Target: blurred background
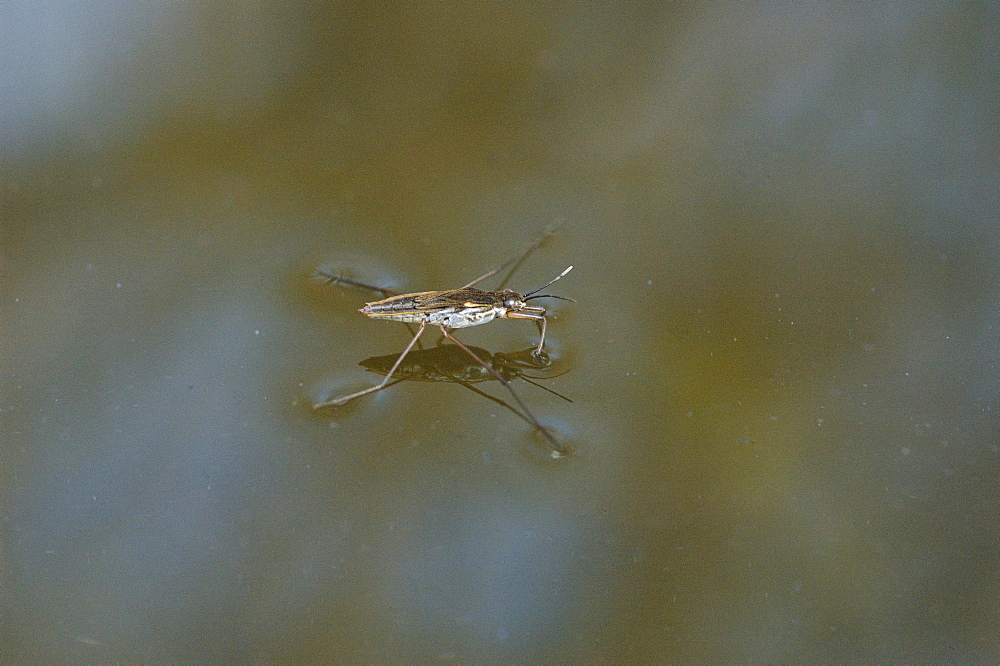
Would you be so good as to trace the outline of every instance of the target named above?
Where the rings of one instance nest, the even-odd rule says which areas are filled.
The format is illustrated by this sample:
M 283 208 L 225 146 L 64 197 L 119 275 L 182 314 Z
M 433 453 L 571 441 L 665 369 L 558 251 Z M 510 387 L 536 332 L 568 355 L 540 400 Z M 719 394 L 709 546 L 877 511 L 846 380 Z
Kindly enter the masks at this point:
M 1000 497 L 998 196 L 998 18 L 995 4 L 546 3 L 14 2 L 0 4 L 0 654 L 12 662 L 273 661 L 653 662 L 992 661 L 1000 659 L 996 614 L 1000 599 Z M 358 315 L 371 293 L 309 279 L 317 265 L 405 291 L 456 288 L 521 250 L 554 223 L 562 226 L 515 274 L 510 286 L 525 292 L 576 265 L 552 290 L 578 302 L 546 301 L 554 374 L 540 382 L 573 403 L 516 380 L 518 395 L 576 452 L 560 460 L 512 412 L 452 382 L 404 382 L 338 410 L 313 412 L 312 403 L 380 380 L 359 362 L 403 350 L 407 329 Z M 531 322 L 502 321 L 458 332 L 462 340 L 497 354 L 523 350 L 538 339 Z M 476 386 L 507 400 L 496 381 Z

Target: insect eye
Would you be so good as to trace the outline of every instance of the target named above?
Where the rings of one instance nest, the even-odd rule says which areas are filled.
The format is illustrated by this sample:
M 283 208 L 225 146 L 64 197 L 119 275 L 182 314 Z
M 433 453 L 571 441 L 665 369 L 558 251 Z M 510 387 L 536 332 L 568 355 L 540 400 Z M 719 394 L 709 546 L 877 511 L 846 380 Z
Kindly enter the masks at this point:
M 508 298 L 505 302 L 505 306 L 508 308 L 513 308 L 518 307 L 518 304 L 517 299 L 513 298 Z

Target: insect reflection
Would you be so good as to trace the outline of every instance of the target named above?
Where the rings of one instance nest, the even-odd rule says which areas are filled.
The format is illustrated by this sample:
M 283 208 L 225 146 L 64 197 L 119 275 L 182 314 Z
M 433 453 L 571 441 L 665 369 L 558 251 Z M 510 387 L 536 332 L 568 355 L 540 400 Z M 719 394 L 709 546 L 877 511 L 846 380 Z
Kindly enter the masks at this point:
M 496 376 L 468 355 L 463 349 L 451 344 L 443 344 L 434 348 L 411 351 L 393 372 L 387 387 L 404 381 L 449 382 L 459 384 L 481 396 L 508 409 L 530 425 L 536 425 L 531 419 L 509 403 L 478 388 L 472 384 L 487 381 L 496 381 Z M 479 347 L 468 345 L 466 346 L 508 383 L 518 378 L 569 402 L 573 401 L 534 380 L 558 377 L 566 372 L 551 373 L 552 361 L 546 353 L 538 354 L 534 347 L 511 353 L 491 353 Z M 367 358 L 358 364 L 376 374 L 387 376 L 399 359 L 399 353 Z M 545 374 L 527 374 L 533 371 Z

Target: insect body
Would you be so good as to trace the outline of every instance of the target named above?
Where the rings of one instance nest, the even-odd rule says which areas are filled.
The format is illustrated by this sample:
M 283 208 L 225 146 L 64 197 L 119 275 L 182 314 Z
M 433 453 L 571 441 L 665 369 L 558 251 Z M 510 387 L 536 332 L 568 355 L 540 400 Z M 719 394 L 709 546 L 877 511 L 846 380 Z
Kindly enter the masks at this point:
M 426 321 L 432 324 L 444 325 L 450 328 L 460 328 L 487 323 L 497 317 L 506 317 L 506 309 L 501 300 L 493 297 L 496 292 L 490 292 L 470 288 L 459 290 L 415 293 L 391 297 L 380 301 L 369 303 L 359 311 L 374 319 L 385 319 L 415 323 Z
M 542 287 L 525 295 L 519 294 L 511 290 L 491 291 L 476 289 L 470 286 L 448 291 L 433 291 L 399 295 L 366 304 L 358 311 L 372 318 L 436 325 L 444 329 L 464 328 L 488 323 L 496 318 L 525 319 L 538 321 L 541 331 L 537 354 L 542 352 L 547 324 L 544 307 L 527 305 L 526 300 L 547 297 L 571 300 L 547 294 L 533 295 L 565 275 L 574 267 L 570 266 L 554 279 Z
M 573 301 L 566 297 L 537 293 L 570 272 L 574 266 L 569 266 L 560 274 L 541 287 L 523 295 L 508 289 L 493 291 L 475 289 L 474 285 L 490 277 L 511 264 L 516 268 L 527 255 L 541 244 L 544 237 L 527 248 L 523 253 L 458 289 L 400 294 L 393 294 L 381 300 L 368 303 L 358 311 L 368 317 L 419 325 L 413 337 L 380 383 L 371 387 L 317 404 L 315 408 L 343 405 L 354 399 L 384 389 L 404 359 L 417 342 L 428 324 L 439 327 L 442 335 L 460 348 L 506 387 L 535 428 L 543 434 L 558 454 L 565 454 L 564 450 L 549 432 L 543 428 L 510 386 L 509 381 L 450 333 L 450 329 L 464 328 L 484 324 L 498 318 L 534 320 L 540 329 L 540 339 L 534 354 L 542 355 L 547 325 L 544 308 L 527 304 L 531 299 L 552 298 Z M 352 284 L 391 294 L 387 291 L 324 273 L 320 274 L 324 279 Z

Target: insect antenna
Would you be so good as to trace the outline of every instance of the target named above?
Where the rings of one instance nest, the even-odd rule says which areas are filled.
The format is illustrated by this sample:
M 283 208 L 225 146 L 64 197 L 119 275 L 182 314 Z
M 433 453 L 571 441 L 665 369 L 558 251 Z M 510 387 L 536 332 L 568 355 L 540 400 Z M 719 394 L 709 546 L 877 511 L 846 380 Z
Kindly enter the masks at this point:
M 576 300 L 571 298 L 557 295 L 547 294 L 541 294 L 523 298 L 524 302 L 531 300 L 541 298 L 553 298 L 567 301 L 576 303 Z
M 573 268 L 572 264 L 564 270 L 564 271 L 544 285 L 532 291 L 525 294 L 523 300 L 529 300 L 527 298 L 549 286 L 569 273 Z M 550 297 L 561 298 L 567 300 L 573 300 L 567 298 L 548 295 L 540 295 L 533 298 Z

